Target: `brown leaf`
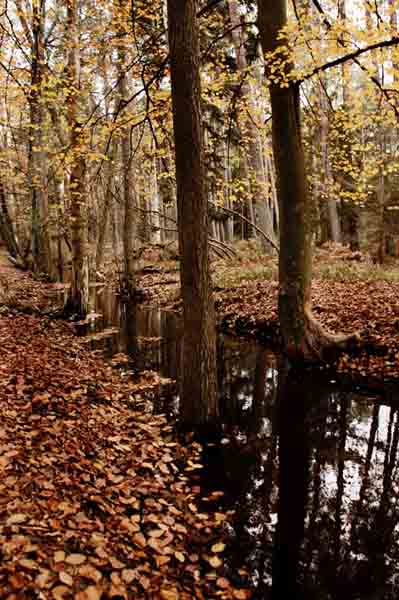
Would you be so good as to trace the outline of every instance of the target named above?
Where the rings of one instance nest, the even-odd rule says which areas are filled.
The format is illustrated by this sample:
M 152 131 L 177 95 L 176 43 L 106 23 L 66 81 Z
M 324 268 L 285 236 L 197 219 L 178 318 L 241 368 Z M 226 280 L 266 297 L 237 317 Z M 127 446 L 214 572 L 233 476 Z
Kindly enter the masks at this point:
M 143 548 L 145 547 L 147 543 L 145 538 L 143 534 L 141 533 L 135 533 L 132 538 L 134 543 L 140 547 Z
M 23 513 L 16 513 L 12 515 L 10 515 L 6 521 L 6 526 L 16 525 L 19 524 L 23 523 L 28 520 L 28 515 L 27 515 Z
M 164 533 L 164 530 L 160 529 L 153 529 L 148 532 L 148 535 L 152 538 L 157 538 L 161 537 Z
M 80 592 L 74 596 L 74 600 L 100 600 L 102 595 L 103 590 L 97 586 L 91 585 L 84 590 Z
M 159 556 L 155 556 L 155 559 L 158 567 L 161 567 L 169 562 L 171 557 L 169 556 L 165 556 L 161 555 Z
M 53 556 L 54 561 L 55 563 L 59 562 L 63 562 L 65 560 L 65 556 L 66 556 L 64 551 L 56 551 Z
M 177 551 L 173 553 L 175 554 L 174 555 L 178 561 L 182 563 L 185 562 L 185 557 L 183 553 L 178 551 Z
M 209 564 L 214 568 L 218 568 L 218 567 L 222 566 L 223 562 L 218 556 L 211 556 L 208 560 Z
M 68 586 L 72 587 L 73 583 L 73 579 L 71 575 L 68 573 L 64 571 L 61 571 L 59 574 L 59 578 L 61 582 L 62 583 Z
M 70 588 L 65 586 L 66 585 L 59 585 L 52 589 L 51 592 L 54 599 L 55 600 L 64 600 L 64 598 L 70 595 Z
M 65 558 L 65 562 L 71 565 L 77 566 L 83 564 L 87 559 L 86 555 L 76 553 L 70 555 Z
M 17 563 L 21 566 L 27 569 L 34 570 L 34 569 L 38 569 L 38 565 L 35 561 L 28 559 L 22 559 Z
M 238 600 L 246 600 L 249 596 L 249 591 L 243 589 L 233 590 L 233 597 Z
M 85 596 L 81 598 L 83 599 L 81 600 L 100 600 L 102 593 L 103 593 L 101 589 L 94 585 L 89 585 L 86 589 L 81 592 Z
M 84 578 L 89 579 L 97 583 L 102 579 L 102 574 L 90 564 L 84 564 L 79 568 L 78 572 L 81 577 L 86 577 Z
M 160 590 L 160 595 L 162 599 L 163 600 L 179 600 L 179 594 L 176 588 L 170 588 L 168 589 L 164 588 Z
M 149 546 L 158 553 L 161 554 L 165 553 L 163 548 L 159 540 L 155 538 L 149 538 L 148 542 L 148 546 Z
M 227 546 L 223 543 L 217 543 L 213 545 L 212 545 L 211 549 L 214 554 L 215 552 L 215 554 L 223 552 L 226 547 Z
M 137 571 L 133 569 L 124 569 L 121 574 L 122 579 L 126 584 L 130 584 L 134 579 L 137 579 L 138 575 Z
M 122 569 L 126 567 L 125 563 L 122 562 L 112 557 L 110 559 L 111 566 L 115 569 L 118 570 Z
M 35 579 L 35 584 L 39 589 L 43 589 L 47 587 L 51 577 L 51 572 L 48 570 L 41 570 L 40 572 Z

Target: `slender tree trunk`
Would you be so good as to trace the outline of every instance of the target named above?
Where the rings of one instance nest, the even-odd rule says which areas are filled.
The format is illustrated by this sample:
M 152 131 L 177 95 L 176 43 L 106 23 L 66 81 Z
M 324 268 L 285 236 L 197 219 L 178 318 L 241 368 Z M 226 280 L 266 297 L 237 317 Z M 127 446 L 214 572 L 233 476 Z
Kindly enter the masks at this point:
M 299 86 L 290 77 L 292 66 L 286 39 L 280 33 L 287 23 L 287 9 L 286 0 L 258 0 L 259 15 L 258 20 L 262 44 L 267 66 L 271 64 L 269 53 L 279 51 L 279 61 L 284 61 L 284 71 L 280 73 L 281 80 L 271 79 L 269 83 L 272 109 L 272 126 L 273 148 L 276 168 L 280 215 L 279 293 L 279 318 L 283 349 L 292 361 L 318 361 L 332 358 L 331 354 L 346 348 L 353 337 L 333 336 L 324 331 L 311 314 L 311 235 L 310 200 L 308 191 L 301 131 Z
M 200 61 L 198 26 L 196 14 L 198 6 L 196 0 L 168 0 L 168 22 L 170 53 L 176 165 L 179 242 L 181 261 L 181 286 L 182 290 L 184 331 L 183 339 L 181 385 L 182 419 L 188 425 L 204 425 L 218 417 L 218 407 L 216 389 L 216 342 L 214 308 L 211 290 L 208 250 L 208 205 L 204 180 L 203 133 L 200 100 L 201 95 L 199 65 Z
M 0 178 L 0 234 L 6 244 L 9 254 L 14 258 L 20 257 L 20 251 L 16 237 L 12 221 L 9 212 L 6 199 L 6 195 L 2 180 Z
M 67 20 L 70 43 L 68 54 L 67 74 L 68 78 L 67 101 L 68 122 L 70 131 L 70 144 L 72 156 L 70 178 L 69 182 L 70 202 L 72 261 L 72 275 L 71 286 L 65 307 L 65 311 L 82 316 L 87 315 L 89 302 L 89 283 L 87 245 L 86 203 L 84 186 L 85 170 L 85 162 L 84 151 L 81 147 L 82 141 L 78 110 L 80 55 L 78 25 L 78 15 L 77 0 L 68 0 L 67 7 Z
M 253 120 L 253 116 L 249 116 L 246 121 L 245 126 L 245 132 L 248 138 L 248 155 L 247 162 L 244 167 L 246 171 L 245 175 L 249 177 L 252 197 L 254 200 L 257 225 L 263 230 L 267 237 L 275 241 L 275 232 L 273 226 L 273 220 L 271 208 L 267 191 L 268 186 L 264 175 L 263 162 L 263 154 L 262 143 L 259 132 Z M 243 34 L 240 25 L 240 19 L 236 0 L 229 0 L 228 3 L 230 20 L 233 28 L 232 35 L 236 55 L 237 67 L 244 78 L 247 68 L 247 64 Z M 250 108 L 255 109 L 254 102 L 253 91 L 247 77 L 241 86 L 241 95 L 247 98 Z M 271 249 L 264 238 L 262 244 Z
M 102 265 L 104 256 L 105 244 L 108 229 L 110 209 L 113 197 L 114 173 L 113 163 L 114 151 L 114 143 L 110 155 L 110 159 L 107 164 L 105 184 L 105 191 L 103 201 L 98 212 L 100 213 L 96 251 L 96 269 L 99 270 Z
M 164 156 L 159 161 L 159 190 L 164 213 L 166 230 L 165 235 L 166 240 L 171 239 L 173 240 L 177 238 L 176 233 L 170 231 L 170 223 L 169 218 L 174 220 L 177 224 L 177 219 L 176 196 L 174 186 L 171 177 L 172 162 L 169 153 L 169 149 L 166 145 L 167 141 L 165 140 L 166 151 Z
M 154 153 L 154 157 L 152 160 L 152 169 L 150 191 L 150 202 L 149 202 L 151 213 L 150 212 L 151 230 L 151 236 L 150 234 L 151 243 L 158 244 L 161 242 L 161 210 L 160 193 L 157 174 L 157 162 L 155 156 L 155 145 L 153 145 L 152 152 Z
M 124 267 L 124 291 L 129 298 L 133 298 L 136 289 L 135 274 L 135 251 L 136 229 L 136 204 L 134 194 L 134 188 L 132 164 L 132 153 L 130 131 L 127 125 L 122 132 L 121 145 L 122 169 L 123 195 L 124 212 L 123 235 Z M 126 76 L 126 53 L 125 48 L 121 45 L 118 52 L 118 84 L 119 98 L 121 103 L 125 102 L 129 95 L 128 84 Z M 119 5 L 121 8 L 121 18 L 123 17 L 125 6 L 124 0 L 120 0 Z M 123 37 L 120 43 L 123 44 Z
M 321 142 L 322 161 L 324 201 L 326 201 L 328 210 L 330 237 L 332 241 L 337 243 L 341 241 L 341 231 L 339 217 L 337 207 L 337 201 L 331 196 L 332 190 L 330 189 L 332 178 L 330 159 L 328 149 L 328 137 L 329 129 L 328 106 L 324 85 L 320 83 L 319 87 L 321 110 L 321 122 L 320 126 L 321 130 L 320 134 Z
M 51 269 L 51 257 L 50 252 L 48 202 L 46 184 L 45 156 L 43 139 L 44 119 L 44 109 L 42 95 L 44 55 L 44 15 L 45 5 L 39 0 L 32 0 L 32 39 L 31 82 L 29 97 L 30 118 L 29 145 L 29 160 L 28 171 L 31 197 L 32 217 L 31 247 L 34 272 L 43 272 L 50 275 Z
M 384 159 L 380 158 L 377 183 L 375 190 L 374 204 L 370 221 L 369 232 L 370 242 L 370 252 L 375 262 L 383 264 L 385 260 L 385 203 L 386 199 L 385 188 L 385 164 Z M 379 124 L 377 135 L 378 150 L 383 158 L 386 155 L 386 133 L 383 128 L 382 124 Z M 373 27 L 373 23 L 371 11 L 370 12 L 371 5 L 365 0 L 365 15 L 367 27 L 371 31 Z M 377 57 L 372 62 L 373 68 L 373 74 L 376 80 L 381 83 L 380 67 Z

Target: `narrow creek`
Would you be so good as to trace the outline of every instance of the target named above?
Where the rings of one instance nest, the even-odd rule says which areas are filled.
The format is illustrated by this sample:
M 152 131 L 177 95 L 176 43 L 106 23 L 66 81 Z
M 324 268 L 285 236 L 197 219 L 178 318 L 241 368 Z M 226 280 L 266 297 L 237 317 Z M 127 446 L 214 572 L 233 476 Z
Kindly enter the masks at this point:
M 399 597 L 399 477 L 397 460 L 399 436 L 399 391 L 391 388 L 379 393 L 340 386 L 338 381 L 308 373 L 289 374 L 279 371 L 279 357 L 269 349 L 249 342 L 221 335 L 218 340 L 218 372 L 222 421 L 224 434 L 221 440 L 205 443 L 203 450 L 204 469 L 194 477 L 194 483 L 201 487 L 204 510 L 209 509 L 228 515 L 224 525 L 226 549 L 225 568 L 232 579 L 255 590 L 253 598 L 360 599 L 391 599 Z M 108 357 L 126 352 L 133 370 L 152 369 L 166 378 L 177 379 L 181 333 L 180 319 L 176 313 L 138 307 L 128 311 L 111 292 L 103 290 L 96 293 L 95 311 L 102 316 L 81 330 L 88 344 Z M 156 405 L 151 408 L 178 417 L 178 401 L 176 391 L 172 385 L 163 406 Z M 244 564 L 249 575 L 239 571 Z

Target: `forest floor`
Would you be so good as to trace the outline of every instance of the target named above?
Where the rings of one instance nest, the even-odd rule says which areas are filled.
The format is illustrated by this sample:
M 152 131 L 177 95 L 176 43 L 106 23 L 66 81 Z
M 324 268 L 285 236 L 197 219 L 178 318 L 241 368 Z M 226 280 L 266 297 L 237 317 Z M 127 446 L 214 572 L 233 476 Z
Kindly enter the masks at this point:
M 361 347 L 350 355 L 344 354 L 333 369 L 356 380 L 366 379 L 365 383 L 378 384 L 399 379 L 399 264 L 396 258 L 383 266 L 375 265 L 365 256 L 339 245 L 327 245 L 316 252 L 313 271 L 312 296 L 314 314 L 327 329 L 335 333 L 348 333 L 359 332 L 362 340 Z M 212 274 L 215 290 L 215 299 L 219 323 L 222 330 L 266 342 L 278 343 L 277 298 L 277 258 L 262 254 L 255 244 L 247 243 L 237 247 L 237 260 L 215 260 L 212 264 Z M 180 307 L 178 264 L 173 261 L 160 261 L 154 271 L 145 268 L 138 282 L 147 301 L 159 303 L 164 306 L 176 309 Z
M 148 371 L 133 382 L 96 353 L 91 351 L 75 336 L 69 323 L 46 316 L 54 297 L 54 289 L 11 267 L 4 254 L 0 256 L 0 599 L 18 600 L 27 598 L 91 600 L 108 599 L 156 599 L 171 600 L 223 598 L 240 600 L 251 597 L 249 590 L 234 586 L 223 560 L 225 514 L 216 511 L 218 491 L 203 499 L 197 475 L 201 466 L 201 446 L 191 440 L 182 446 L 164 416 L 144 412 L 144 397 L 158 393 L 159 377 Z M 236 581 L 246 574 L 243 569 L 234 575 Z

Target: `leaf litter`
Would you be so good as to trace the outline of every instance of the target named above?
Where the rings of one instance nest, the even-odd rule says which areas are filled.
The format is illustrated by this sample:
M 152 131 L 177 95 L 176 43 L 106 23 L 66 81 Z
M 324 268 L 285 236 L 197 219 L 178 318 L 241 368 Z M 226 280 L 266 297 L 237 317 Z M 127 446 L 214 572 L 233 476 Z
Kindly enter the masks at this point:
M 187 474 L 192 468 L 201 466 L 201 447 L 195 443 L 180 445 L 164 415 L 155 415 L 142 410 L 140 400 L 147 393 L 156 394 L 159 380 L 146 374 L 141 382 L 132 383 L 74 336 L 70 324 L 46 318 L 36 312 L 45 309 L 49 287 L 34 281 L 27 275 L 9 268 L 6 274 L 11 306 L 4 302 L 0 317 L 0 343 L 2 350 L 0 376 L 0 598 L 11 600 L 36 597 L 45 600 L 170 599 L 251 598 L 250 590 L 236 588 L 229 579 L 223 558 L 223 521 L 218 513 L 199 512 L 201 489 L 191 484 Z

